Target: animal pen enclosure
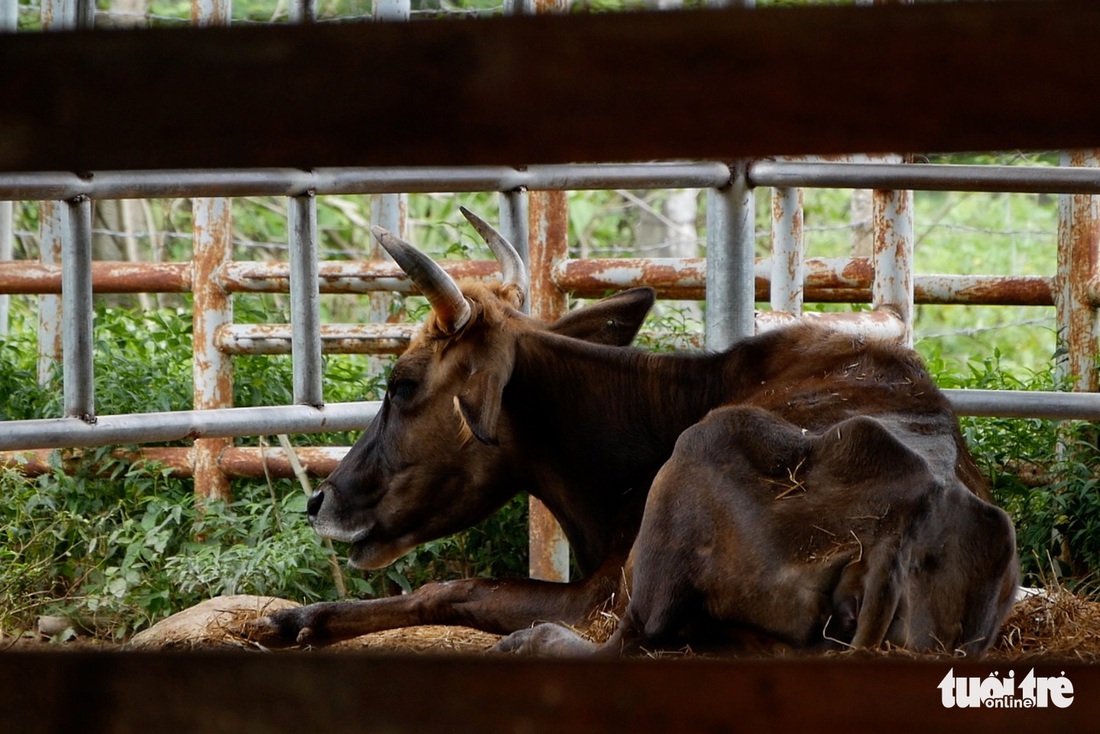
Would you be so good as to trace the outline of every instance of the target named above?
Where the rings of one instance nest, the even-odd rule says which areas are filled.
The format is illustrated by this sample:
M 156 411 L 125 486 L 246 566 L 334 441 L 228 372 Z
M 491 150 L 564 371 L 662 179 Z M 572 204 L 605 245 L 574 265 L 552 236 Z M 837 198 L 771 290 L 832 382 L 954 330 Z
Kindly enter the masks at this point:
M 707 345 L 718 349 L 753 331 L 755 301 L 770 300 L 773 314 L 798 313 L 802 301 L 847 296 L 888 308 L 842 318 L 905 339 L 914 302 L 1055 304 L 1081 385 L 1094 388 L 1097 218 L 1094 196 L 1100 189 L 1093 155 L 1073 153 L 1074 168 L 1038 169 L 927 166 L 896 163 L 758 158 L 778 154 L 1096 146 L 1094 95 L 1082 95 L 1077 70 L 1097 60 L 1090 36 L 1099 12 L 1088 3 L 1065 2 L 1054 15 L 1046 4 L 1022 2 L 999 7 L 962 5 L 602 18 L 514 19 L 465 27 L 210 30 L 200 43 L 184 33 L 0 38 L 0 69 L 32 61 L 49 82 L 35 89 L 0 81 L 8 105 L 0 117 L 0 198 L 51 200 L 58 248 L 54 263 L 0 263 L 0 291 L 61 294 L 65 314 L 58 332 L 65 356 L 65 417 L 7 424 L 0 432 L 4 450 L 197 438 L 195 454 L 171 458 L 210 487 L 222 483 L 225 436 L 363 427 L 376 404 L 324 405 L 319 372 L 323 344 L 394 350 L 408 337 L 408 329 L 321 326 L 316 312 L 319 293 L 409 288 L 395 268 L 379 263 L 318 262 L 312 205 L 323 194 L 499 190 L 511 237 L 528 243 L 536 316 L 553 317 L 568 291 L 583 297 L 646 282 L 667 297 L 708 297 Z M 212 59 L 245 76 L 261 56 L 295 79 L 361 59 L 430 73 L 429 61 L 481 48 L 488 58 L 509 59 L 523 46 L 530 69 L 546 59 L 545 39 L 560 33 L 574 45 L 636 53 L 638 44 L 673 50 L 662 57 L 674 72 L 645 78 L 647 94 L 684 75 L 698 79 L 699 108 L 643 119 L 629 108 L 573 109 L 576 120 L 545 120 L 558 76 L 599 88 L 638 88 L 635 68 L 591 76 L 592 57 L 575 58 L 579 70 L 503 81 L 520 96 L 501 106 L 509 124 L 478 116 L 484 65 L 456 66 L 446 85 L 468 93 L 456 99 L 438 90 L 455 114 L 432 147 L 424 145 L 422 91 L 374 78 L 371 103 L 389 112 L 376 137 L 325 120 L 310 136 L 286 133 L 309 128 L 291 114 L 272 123 L 229 111 L 248 109 L 248 94 L 230 72 L 219 75 L 177 124 L 195 135 L 169 134 L 152 122 L 121 146 L 94 133 L 97 122 L 72 114 L 99 97 L 117 102 L 137 93 L 105 85 L 122 67 L 155 67 L 163 50 L 207 70 Z M 383 664 L 367 675 L 437 685 L 480 673 L 497 688 L 465 688 L 442 709 L 491 725 L 515 723 L 475 712 L 506 689 L 524 696 L 519 716 L 539 730 L 616 707 L 650 712 L 642 729 L 679 721 L 715 722 L 686 707 L 702 703 L 682 693 L 698 685 L 731 704 L 727 719 L 797 723 L 782 703 L 799 695 L 834 728 L 879 724 L 884 705 L 912 712 L 914 725 L 954 721 L 923 703 L 945 671 L 870 664 L 689 665 L 663 672 L 629 663 L 597 668 L 623 682 L 614 695 L 595 683 L 582 690 L 566 682 L 588 669 L 574 664 L 504 665 L 500 662 Z M 1056 278 L 915 277 L 910 267 L 912 220 L 906 189 L 1038 191 L 1066 195 Z M 192 291 L 196 300 L 196 412 L 97 417 L 91 385 L 91 293 L 139 290 Z M 214 199 L 198 204 L 195 262 L 142 267 L 90 261 L 88 203 L 96 199 L 166 195 L 198 197 L 276 195 L 291 197 L 291 259 L 285 267 L 231 262 L 224 241 L 225 207 Z M 708 193 L 708 259 L 655 262 L 573 260 L 564 255 L 562 189 L 629 187 L 703 187 Z M 857 186 L 877 189 L 878 234 L 872 259 L 842 263 L 804 260 L 799 253 L 797 187 Z M 94 708 L 108 721 L 137 721 L 148 712 L 109 693 L 115 686 L 174 682 L 177 691 L 209 694 L 219 675 L 262 675 L 263 665 L 292 667 L 280 679 L 302 685 L 305 675 L 354 677 L 344 664 L 318 658 L 307 661 L 226 662 L 215 676 L 184 670 L 170 675 L 159 661 L 81 662 L 113 677 L 83 690 L 107 693 Z M 220 386 L 228 354 L 289 349 L 295 362 L 295 407 L 230 407 Z M 843 37 L 868 59 L 890 52 L 900 77 L 889 85 L 844 77 L 820 82 L 834 94 L 818 99 L 816 120 L 798 113 L 820 90 L 806 88 L 795 104 L 781 87 L 833 52 L 834 37 Z M 950 396 L 962 413 L 1097 418 L 1097 395 L 955 393 Z M 292 325 L 249 327 L 228 323 L 227 293 L 286 288 L 292 293 Z M 753 261 L 752 198 L 757 187 L 775 187 L 775 251 L 769 261 Z M 983 94 L 950 84 L 942 102 L 920 94 L 943 81 L 926 60 L 938 57 L 960 80 L 983 74 Z M 1066 723 L 1086 720 L 1094 668 L 1071 670 L 1080 694 L 1074 707 L 1057 712 Z M 706 94 L 734 83 L 725 75 L 766 44 L 775 63 L 741 75 L 734 95 Z M 330 110 L 331 100 L 310 106 L 308 84 L 300 84 L 304 107 L 362 121 L 368 109 Z M 571 164 L 571 160 L 718 159 L 721 163 Z M 1002 729 L 1024 724 L 1000 712 L 987 712 L 977 724 Z M 737 115 L 748 100 L 775 114 L 763 122 Z M 605 36 L 615 24 L 635 33 L 619 48 Z M 494 266 L 471 262 L 455 269 L 491 278 Z M 638 696 L 667 703 L 666 715 L 655 718 Z M 423 731 L 448 725 L 446 718 L 422 714 Z M 230 118 L 230 130 L 209 129 L 203 117 Z M 344 708 L 345 717 L 365 709 L 369 697 Z M 66 661 L 35 660 L 42 674 Z M 156 97 L 136 107 L 168 109 Z M 248 118 L 251 129 L 232 129 L 235 120 Z M 136 105 L 108 104 L 107 115 Z M 562 573 L 552 559 L 540 573 Z M 3 666 L 13 691 L 15 666 Z M 990 65 L 971 49 L 989 49 Z M 244 700 L 254 716 L 262 702 Z

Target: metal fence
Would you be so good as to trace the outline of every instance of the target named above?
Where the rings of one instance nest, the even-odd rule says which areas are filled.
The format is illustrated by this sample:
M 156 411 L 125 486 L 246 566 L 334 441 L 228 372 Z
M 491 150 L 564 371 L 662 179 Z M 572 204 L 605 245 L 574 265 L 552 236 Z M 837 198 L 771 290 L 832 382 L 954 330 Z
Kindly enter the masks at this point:
M 557 294 L 594 295 L 637 285 L 652 285 L 663 298 L 707 298 L 706 344 L 718 350 L 757 330 L 801 316 L 831 320 L 838 326 L 909 339 L 913 302 L 1058 305 L 1059 328 L 1067 334 L 1073 368 L 1088 384 L 1094 343 L 1074 322 L 1091 317 L 1098 297 L 1094 274 L 1094 193 L 1100 190 L 1100 170 L 1092 167 L 1043 168 L 803 161 L 756 161 L 732 166 L 721 163 L 673 163 L 506 168 L 376 169 L 108 172 L 84 176 L 60 173 L 0 174 L 0 199 L 49 199 L 46 239 L 60 242 L 59 263 L 0 262 L 0 291 L 7 293 L 62 293 L 65 417 L 6 424 L 0 434 L 0 449 L 45 448 L 272 433 L 341 430 L 363 427 L 377 407 L 375 403 L 325 405 L 321 391 L 320 356 L 323 350 L 394 353 L 405 345 L 414 327 L 388 324 L 320 325 L 317 306 L 319 293 L 409 292 L 411 285 L 394 265 L 380 261 L 318 262 L 316 249 L 314 197 L 329 194 L 498 191 L 514 198 L 530 192 L 615 188 L 703 188 L 708 190 L 707 259 L 570 259 L 562 249 L 546 252 L 545 222 L 533 222 L 528 259 L 550 264 L 543 277 Z M 274 407 L 192 411 L 138 416 L 97 416 L 92 392 L 91 291 L 102 292 L 192 292 L 196 299 L 196 393 L 217 393 L 215 364 L 223 355 L 289 352 L 293 354 L 295 407 L 280 415 Z M 910 269 L 912 218 L 908 189 L 1064 193 L 1058 276 L 913 276 Z M 289 203 L 289 263 L 232 262 L 219 226 L 225 205 L 197 206 L 195 259 L 188 263 L 90 262 L 89 210 L 93 199 L 165 196 L 216 197 L 286 195 Z M 817 260 L 802 257 L 797 186 L 868 187 L 876 189 L 875 252 L 871 259 Z M 1092 395 L 955 392 L 951 396 L 963 413 L 1093 418 L 1099 414 Z M 225 308 L 209 308 L 204 301 L 236 292 L 290 292 L 293 323 L 286 325 L 234 325 Z M 774 187 L 773 255 L 754 259 L 753 200 L 757 187 Z M 802 301 L 842 298 L 888 308 L 869 313 L 801 314 Z M 446 266 L 458 277 L 491 277 L 496 265 L 486 262 L 454 262 Z M 534 299 L 536 315 L 552 317 L 544 297 Z M 768 299 L 773 310 L 754 314 L 756 301 Z
M 321 390 L 321 356 L 324 351 L 397 352 L 408 341 L 413 325 L 319 323 L 321 293 L 409 292 L 412 286 L 396 267 L 381 260 L 322 262 L 317 252 L 316 197 L 325 195 L 500 191 L 503 229 L 527 256 L 532 272 L 532 314 L 550 320 L 565 311 L 567 294 L 593 296 L 636 285 L 651 285 L 662 298 L 706 298 L 706 346 L 721 350 L 753 332 L 800 317 L 831 320 L 835 326 L 910 341 L 914 303 L 1054 305 L 1068 352 L 1067 368 L 1082 393 L 947 391 L 956 408 L 963 414 L 1100 419 L 1093 362 L 1096 351 L 1095 309 L 1100 297 L 1096 274 L 1100 171 L 1093 153 L 1072 153 L 1060 168 L 902 164 L 899 158 L 665 163 L 454 168 L 184 170 L 0 174 L 0 201 L 43 200 L 40 262 L 10 261 L 10 205 L 0 204 L 0 293 L 40 294 L 39 341 L 43 365 L 63 358 L 64 416 L 0 424 L 0 450 L 11 451 L 194 439 L 193 449 L 148 449 L 145 454 L 194 477 L 199 493 L 227 494 L 229 477 L 258 473 L 262 450 L 232 447 L 235 436 L 353 430 L 365 427 L 379 409 L 376 402 L 326 404 Z M 913 230 L 912 190 L 1027 192 L 1061 194 L 1058 267 L 1056 277 L 917 275 L 912 272 Z M 97 416 L 93 386 L 92 292 L 191 292 L 194 300 L 194 411 Z M 565 190 L 695 188 L 708 190 L 706 259 L 575 259 L 567 256 Z M 194 256 L 186 263 L 91 262 L 91 204 L 98 199 L 194 197 Z M 874 247 L 872 257 L 829 261 L 804 257 L 799 187 L 874 188 Z M 286 196 L 288 201 L 289 262 L 234 262 L 227 196 Z M 234 354 L 292 353 L 294 406 L 233 407 L 230 362 Z M 290 292 L 291 324 L 245 325 L 232 322 L 232 295 L 244 292 Z M 755 258 L 755 196 L 764 187 L 772 188 L 772 254 Z M 44 2 L 43 25 L 48 28 L 88 23 L 88 3 Z M 802 313 L 805 301 L 869 302 L 874 311 L 846 314 Z M 495 263 L 457 261 L 446 266 L 456 276 L 493 278 Z M 343 453 L 338 449 L 306 450 L 306 464 L 325 474 Z M 226 3 L 195 3 L 196 23 L 224 23 Z M 407 18 L 407 5 L 379 3 L 379 18 Z M 401 223 L 400 199 L 391 199 L 382 217 Z M 563 576 L 560 543 L 555 558 L 541 575 Z M 0 20 L 14 28 L 11 0 L 0 0 Z M 311 17 L 309 1 L 291 4 L 299 20 Z M 772 309 L 755 312 L 762 300 Z

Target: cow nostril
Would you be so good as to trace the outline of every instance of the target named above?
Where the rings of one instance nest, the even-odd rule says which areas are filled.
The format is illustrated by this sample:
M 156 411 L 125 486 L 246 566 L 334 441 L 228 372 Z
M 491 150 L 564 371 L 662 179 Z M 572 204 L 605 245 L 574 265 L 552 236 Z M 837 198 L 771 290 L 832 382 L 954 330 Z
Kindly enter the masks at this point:
M 319 489 L 311 495 L 307 503 L 307 514 L 311 519 L 317 516 L 324 501 L 324 490 Z

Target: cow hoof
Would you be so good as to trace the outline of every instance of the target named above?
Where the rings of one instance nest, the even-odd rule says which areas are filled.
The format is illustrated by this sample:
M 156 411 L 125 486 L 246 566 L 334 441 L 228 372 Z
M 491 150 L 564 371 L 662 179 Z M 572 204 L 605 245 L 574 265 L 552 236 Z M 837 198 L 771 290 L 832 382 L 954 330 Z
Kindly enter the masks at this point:
M 560 657 L 587 655 L 595 651 L 597 646 L 564 625 L 547 623 L 530 628 L 518 631 L 502 639 L 495 648 L 498 652 L 522 655 Z
M 317 621 L 310 612 L 310 607 L 299 607 L 275 612 L 243 624 L 241 634 L 250 641 L 264 647 L 281 648 L 317 645 L 321 643 L 321 636 L 317 632 Z

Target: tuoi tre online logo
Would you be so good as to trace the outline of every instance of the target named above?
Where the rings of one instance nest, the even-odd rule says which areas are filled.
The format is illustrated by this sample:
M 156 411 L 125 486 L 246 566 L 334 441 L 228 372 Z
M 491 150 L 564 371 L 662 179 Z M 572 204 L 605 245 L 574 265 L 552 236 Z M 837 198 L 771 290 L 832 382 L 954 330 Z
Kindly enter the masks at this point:
M 1073 704 L 1074 692 L 1072 682 L 1062 673 L 1058 676 L 1036 676 L 1033 668 L 1020 681 L 1016 680 L 1014 671 L 1009 671 L 1006 677 L 999 677 L 999 673 L 993 672 L 986 677 L 955 677 L 953 667 L 944 677 L 938 685 L 943 706 L 949 708 L 1045 708 L 1050 707 L 1065 708 Z

